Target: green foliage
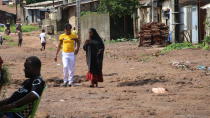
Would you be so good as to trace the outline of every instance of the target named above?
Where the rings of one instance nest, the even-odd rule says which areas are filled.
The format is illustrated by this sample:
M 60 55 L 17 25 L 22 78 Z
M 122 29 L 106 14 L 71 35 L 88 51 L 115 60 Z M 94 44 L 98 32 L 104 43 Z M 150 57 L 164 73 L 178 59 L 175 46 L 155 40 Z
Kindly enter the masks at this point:
M 17 42 L 11 41 L 10 40 L 7 44 L 11 47 L 14 47 L 18 45 Z
M 206 36 L 204 39 L 203 44 L 204 47 L 202 48 L 208 50 L 210 47 L 209 45 L 210 41 L 210 36 Z
M 182 43 L 174 43 L 170 45 L 169 45 L 162 50 L 161 53 L 165 53 L 175 50 L 186 49 L 191 48 L 195 48 L 197 47 L 192 44 L 193 43 L 186 42 Z
M 13 38 L 11 36 L 5 35 L 3 37 L 4 40 L 11 40 Z
M 54 48 L 48 48 L 49 51 L 53 51 L 57 49 Z
M 30 32 L 39 30 L 39 27 L 37 26 L 27 25 L 23 25 L 22 27 L 22 31 L 25 32 Z
M 136 10 L 139 4 L 139 0 L 100 0 L 100 4 L 98 10 L 101 12 L 109 13 L 111 16 L 115 16 L 122 17 L 128 15 L 133 15 L 131 14 L 135 13 Z
M 39 27 L 38 26 L 28 25 L 23 25 L 22 27 L 22 31 L 25 32 L 30 32 L 39 30 Z M 13 25 L 9 28 L 11 28 L 11 32 L 14 33 L 16 32 L 16 27 L 17 26 Z M 0 27 L 0 32 L 4 32 L 5 28 L 4 27 Z

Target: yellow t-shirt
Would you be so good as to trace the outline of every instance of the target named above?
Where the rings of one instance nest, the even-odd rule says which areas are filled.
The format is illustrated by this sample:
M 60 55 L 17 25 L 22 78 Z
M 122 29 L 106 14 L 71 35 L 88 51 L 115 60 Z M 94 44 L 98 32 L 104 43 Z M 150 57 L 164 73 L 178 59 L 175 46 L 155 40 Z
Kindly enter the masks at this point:
M 68 35 L 64 33 L 65 34 L 62 34 L 59 36 L 59 40 L 62 41 L 63 41 L 62 48 L 63 46 L 63 52 L 69 53 L 74 52 L 75 45 L 74 47 L 75 44 L 75 41 L 71 39 L 79 38 L 78 37 L 77 35 L 72 33 L 73 34 Z

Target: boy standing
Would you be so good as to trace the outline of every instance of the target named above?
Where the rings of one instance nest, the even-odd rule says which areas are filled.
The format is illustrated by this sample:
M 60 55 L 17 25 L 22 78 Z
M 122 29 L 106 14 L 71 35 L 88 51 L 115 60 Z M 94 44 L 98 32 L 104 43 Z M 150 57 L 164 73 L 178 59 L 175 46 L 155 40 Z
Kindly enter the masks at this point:
M 18 47 L 21 47 L 22 45 L 23 38 L 22 37 L 22 32 L 21 31 L 17 31 L 18 33 Z
M 59 42 L 55 58 L 55 61 L 57 61 L 57 57 L 59 52 L 61 48 L 62 47 L 63 47 L 62 52 L 63 71 L 64 73 L 64 86 L 71 86 L 73 84 L 73 80 L 75 68 L 75 55 L 77 55 L 79 51 L 80 43 L 80 42 L 77 35 L 76 35 L 71 32 L 72 28 L 73 27 L 69 24 L 66 24 L 65 27 L 65 33 L 60 35 L 59 40 L 61 42 Z
M 40 35 L 41 47 L 42 45 L 41 50 L 41 51 L 45 50 L 46 46 L 46 37 L 45 30 L 43 29 L 41 34 Z

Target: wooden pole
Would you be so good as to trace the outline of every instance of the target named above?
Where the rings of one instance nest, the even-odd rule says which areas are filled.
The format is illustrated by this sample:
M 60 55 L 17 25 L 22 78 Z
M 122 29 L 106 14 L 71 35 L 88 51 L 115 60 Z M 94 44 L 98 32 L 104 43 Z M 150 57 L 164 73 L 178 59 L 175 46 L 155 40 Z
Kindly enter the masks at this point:
M 17 0 L 15 1 L 16 7 L 16 22 L 18 18 L 18 11 Z
M 152 22 L 154 22 L 154 0 L 151 0 L 152 4 Z
M 76 0 L 76 8 L 77 22 L 78 36 L 80 39 L 81 35 L 81 25 L 80 21 L 81 13 L 80 15 L 81 11 L 81 1 L 80 0 Z

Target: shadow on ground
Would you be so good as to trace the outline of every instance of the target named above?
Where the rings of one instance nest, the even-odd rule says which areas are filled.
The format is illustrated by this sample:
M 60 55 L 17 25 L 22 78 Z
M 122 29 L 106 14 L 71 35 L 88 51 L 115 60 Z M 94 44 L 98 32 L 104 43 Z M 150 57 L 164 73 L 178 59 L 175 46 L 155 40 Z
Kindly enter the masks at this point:
M 137 80 L 133 81 L 123 82 L 117 85 L 120 87 L 127 86 L 138 86 L 149 85 L 147 84 L 151 85 L 157 83 L 164 83 L 168 81 L 164 79 L 144 79 L 142 80 Z
M 109 74 L 104 74 L 104 76 L 110 76 L 108 77 L 114 76 L 119 74 L 117 73 L 113 73 Z
M 57 77 L 53 77 L 48 79 L 47 78 L 46 83 L 47 83 L 49 87 L 60 87 L 63 83 L 63 78 Z M 80 76 L 79 75 L 75 75 L 74 78 L 74 83 L 79 83 L 87 81 L 85 80 L 85 76 L 84 75 Z

